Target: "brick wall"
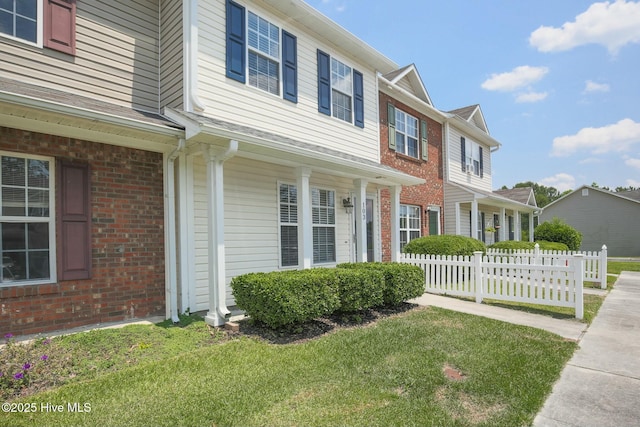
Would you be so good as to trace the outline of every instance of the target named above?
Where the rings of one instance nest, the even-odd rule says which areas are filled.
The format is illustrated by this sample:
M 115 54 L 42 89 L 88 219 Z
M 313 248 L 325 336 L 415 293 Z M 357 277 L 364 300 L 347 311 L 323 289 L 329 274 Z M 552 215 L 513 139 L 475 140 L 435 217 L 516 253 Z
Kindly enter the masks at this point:
M 411 175 L 426 179 L 426 184 L 402 188 L 400 199 L 400 203 L 420 206 L 421 216 L 421 236 L 429 235 L 428 219 L 425 211 L 429 205 L 441 206 L 440 212 L 441 232 L 444 228 L 444 212 L 442 124 L 441 124 L 381 92 L 379 97 L 380 125 L 380 141 L 381 163 L 387 165 Z M 424 161 L 400 154 L 393 150 L 389 149 L 388 140 L 387 113 L 389 103 L 418 119 L 427 121 L 428 135 L 428 160 Z M 391 237 L 390 196 L 388 190 L 382 190 L 381 195 L 381 225 L 382 253 L 383 261 L 389 261 L 391 257 Z
M 165 308 L 163 177 L 162 154 L 0 127 L 0 150 L 6 152 L 29 153 L 61 159 L 71 159 L 88 162 L 91 168 L 92 250 L 92 279 L 86 280 L 64 281 L 52 284 L 12 286 L 0 285 L 0 333 L 31 334 L 150 315 L 163 315 Z

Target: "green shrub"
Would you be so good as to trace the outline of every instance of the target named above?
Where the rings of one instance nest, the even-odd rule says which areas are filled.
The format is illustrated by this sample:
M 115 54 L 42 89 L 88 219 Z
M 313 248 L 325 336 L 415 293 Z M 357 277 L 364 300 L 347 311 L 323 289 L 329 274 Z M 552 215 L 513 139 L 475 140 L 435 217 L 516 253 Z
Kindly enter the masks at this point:
M 500 241 L 489 246 L 487 248 L 504 250 L 508 251 L 523 250 L 533 250 L 536 244 L 532 242 L 522 241 Z
M 569 251 L 569 249 L 567 245 L 563 243 L 557 242 L 550 242 L 542 240 L 537 242 L 538 243 L 541 250 L 556 251 Z
M 334 270 L 338 278 L 338 282 L 340 305 L 339 310 L 343 312 L 349 312 L 361 310 L 382 305 L 384 300 L 385 279 L 382 271 L 363 269 L 342 269 L 338 268 Z
M 476 239 L 470 237 L 453 235 L 435 235 L 422 237 L 412 240 L 404 247 L 403 253 L 442 255 L 463 255 L 472 256 L 475 251 L 479 251 L 486 252 L 486 247 L 484 243 Z
M 334 269 L 314 269 L 295 271 L 285 271 L 266 273 L 251 273 L 235 277 L 230 284 L 238 307 L 245 311 L 253 319 L 263 323 L 272 328 L 277 328 L 307 321 L 332 313 L 340 308 L 339 287 L 339 277 Z
M 417 297 L 423 294 L 425 289 L 425 280 L 424 273 L 420 267 L 407 264 L 397 263 L 383 263 L 375 262 L 373 263 L 349 263 L 339 264 L 337 268 L 350 269 L 356 269 L 373 270 L 381 272 L 384 276 L 384 283 L 383 304 L 389 306 L 397 305 L 405 301 Z
M 541 240 L 551 242 L 556 242 L 563 243 L 567 246 L 569 250 L 578 251 L 581 244 L 582 238 L 582 234 L 572 227 L 555 217 L 552 221 L 545 222 L 537 226 L 534 231 L 535 240 Z

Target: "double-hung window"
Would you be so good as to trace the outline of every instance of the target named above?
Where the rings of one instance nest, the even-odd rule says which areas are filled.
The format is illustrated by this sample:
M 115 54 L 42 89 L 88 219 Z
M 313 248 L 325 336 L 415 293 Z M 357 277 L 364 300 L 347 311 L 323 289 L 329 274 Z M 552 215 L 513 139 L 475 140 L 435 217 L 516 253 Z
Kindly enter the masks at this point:
M 27 282 L 45 282 L 54 280 L 55 270 L 55 250 L 54 186 L 53 159 L 37 156 L 3 153 L 0 157 L 0 186 L 1 190 L 0 205 L 0 253 L 2 257 L 2 270 L 0 274 L 0 283 Z
M 421 222 L 420 207 L 411 205 L 400 205 L 400 249 L 402 250 L 408 242 L 421 236 Z
M 317 50 L 318 78 L 318 112 L 334 117 L 362 128 L 364 127 L 364 99 L 363 74 L 324 52 Z
M 461 159 L 462 171 L 471 174 L 473 174 L 482 178 L 483 176 L 483 150 L 480 145 L 461 136 Z
M 336 222 L 335 207 L 335 191 L 313 188 L 311 190 L 312 204 L 313 242 L 313 258 L 314 264 L 319 263 L 327 263 L 336 261 L 335 228 Z
M 298 213 L 297 190 L 295 185 L 281 183 L 279 186 L 279 211 L 280 233 L 280 261 L 282 267 L 298 266 Z
M 414 158 L 418 158 L 418 120 L 414 117 L 396 108 L 396 151 Z
M 0 35 L 38 46 L 45 47 L 73 55 L 75 54 L 76 36 L 75 32 L 76 0 L 0 0 Z
M 427 121 L 424 119 L 419 120 L 415 117 L 398 108 L 389 102 L 387 112 L 388 140 L 390 149 L 407 156 L 423 160 L 428 160 L 428 132 Z
M 238 4 L 231 0 L 227 0 L 226 7 L 226 73 L 227 77 L 260 89 L 277 96 L 282 93 L 283 98 L 292 102 L 297 102 L 297 38 L 265 18 L 251 11 L 246 11 L 245 7 Z

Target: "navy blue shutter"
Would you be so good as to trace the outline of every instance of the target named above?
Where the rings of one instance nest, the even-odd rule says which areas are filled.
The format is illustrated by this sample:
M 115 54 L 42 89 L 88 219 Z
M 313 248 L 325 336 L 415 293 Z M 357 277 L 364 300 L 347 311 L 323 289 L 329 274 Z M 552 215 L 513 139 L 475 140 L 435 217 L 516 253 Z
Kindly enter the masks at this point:
M 357 127 L 364 128 L 364 104 L 363 81 L 363 74 L 356 70 L 353 70 L 353 74 L 354 78 L 353 82 L 354 100 L 354 112 L 355 124 Z
M 245 83 L 246 79 L 245 73 L 246 63 L 245 8 L 230 0 L 227 0 L 226 9 L 226 76 L 240 82 Z
M 479 167 L 480 169 L 479 174 L 482 179 L 483 177 L 483 148 L 481 147 L 479 147 Z
M 461 140 L 461 162 L 462 172 L 466 172 L 466 145 L 465 138 L 461 136 L 460 142 Z
M 318 50 L 317 53 L 318 79 L 318 112 L 328 115 L 331 115 L 331 86 L 330 63 L 330 56 L 322 51 Z
M 283 98 L 297 104 L 297 94 L 298 90 L 297 83 L 297 38 L 291 34 L 283 30 L 282 32 L 283 50 L 282 54 L 283 58 Z

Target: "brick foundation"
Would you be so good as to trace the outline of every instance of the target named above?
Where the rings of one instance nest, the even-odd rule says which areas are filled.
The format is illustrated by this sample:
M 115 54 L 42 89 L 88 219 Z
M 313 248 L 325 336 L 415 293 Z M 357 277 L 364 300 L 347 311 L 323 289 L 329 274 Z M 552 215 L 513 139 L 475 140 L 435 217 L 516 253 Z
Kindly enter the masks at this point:
M 0 127 L 0 149 L 4 152 L 29 153 L 61 159 L 71 159 L 88 162 L 91 168 L 92 250 L 92 278 L 87 280 L 61 281 L 57 283 L 34 285 L 0 285 L 0 333 L 27 334 L 40 333 L 98 323 L 165 314 L 163 177 L 162 154 Z
M 381 92 L 379 96 L 380 126 L 380 141 L 381 163 L 411 175 L 426 179 L 426 184 L 403 188 L 400 195 L 400 203 L 419 206 L 421 211 L 421 236 L 429 235 L 429 228 L 428 219 L 425 211 L 429 205 L 440 206 L 440 213 L 441 233 L 444 228 L 444 209 L 442 125 L 430 118 L 409 107 Z M 428 133 L 428 160 L 424 161 L 400 154 L 393 150 L 389 149 L 387 119 L 388 103 L 418 119 L 427 121 Z M 382 257 L 383 261 L 391 261 L 391 237 L 390 196 L 388 190 L 381 190 L 381 227 Z

